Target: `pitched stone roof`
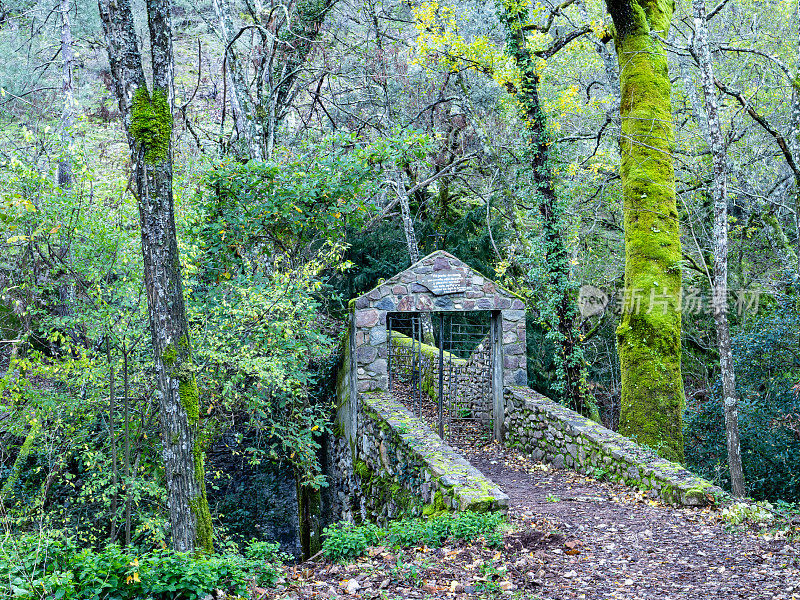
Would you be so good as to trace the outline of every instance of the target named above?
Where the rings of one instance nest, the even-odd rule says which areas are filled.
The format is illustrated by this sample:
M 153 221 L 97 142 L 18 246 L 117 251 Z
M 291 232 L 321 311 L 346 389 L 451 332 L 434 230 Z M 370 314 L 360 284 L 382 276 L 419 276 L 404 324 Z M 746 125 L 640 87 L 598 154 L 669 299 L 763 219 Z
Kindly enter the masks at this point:
M 438 250 L 428 255 L 396 275 L 355 299 L 355 309 L 372 308 L 388 311 L 408 312 L 416 311 L 522 310 L 525 304 L 514 295 L 446 251 Z

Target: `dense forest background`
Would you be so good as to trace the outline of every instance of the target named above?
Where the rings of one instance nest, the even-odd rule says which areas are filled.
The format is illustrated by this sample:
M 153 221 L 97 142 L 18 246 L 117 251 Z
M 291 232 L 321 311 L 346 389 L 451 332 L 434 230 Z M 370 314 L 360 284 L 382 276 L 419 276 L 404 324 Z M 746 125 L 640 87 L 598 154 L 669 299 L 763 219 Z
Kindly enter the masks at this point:
M 185 300 L 194 357 L 206 482 L 218 545 L 258 539 L 256 499 L 247 497 L 249 478 L 280 470 L 311 491 L 325 485 L 319 450 L 331 427 L 332 384 L 347 301 L 435 249 L 445 249 L 526 299 L 528 310 L 528 374 L 531 387 L 618 428 L 620 409 L 620 371 L 615 335 L 625 297 L 623 210 L 619 168 L 620 82 L 606 5 L 592 0 L 535 3 L 298 0 L 285 4 L 231 0 L 177 1 L 171 6 L 175 63 L 173 120 L 164 124 L 173 155 L 175 216 Z M 89 1 L 0 3 L 0 292 L 0 495 L 9 527 L 67 529 L 90 547 L 116 541 L 148 547 L 166 546 L 169 534 L 135 181 L 97 5 Z M 800 502 L 800 279 L 800 61 L 796 2 L 725 0 L 709 9 L 709 39 L 727 163 L 730 313 L 746 491 L 753 498 Z M 666 46 L 672 85 L 673 154 L 682 246 L 684 425 L 687 466 L 724 487 L 729 485 L 716 332 L 711 306 L 714 237 L 713 166 L 691 6 L 679 1 Z M 536 81 L 543 128 L 548 135 L 548 173 L 532 163 L 522 70 Z M 145 3 L 132 3 L 147 78 L 152 78 Z M 525 55 L 515 43 L 511 16 L 525 8 Z M 572 298 L 569 355 L 564 355 L 564 297 Z M 554 193 L 547 212 L 536 198 L 545 175 Z M 567 255 L 565 277 L 553 277 L 555 262 Z M 578 304 L 595 287 L 602 304 Z M 571 381 L 570 364 L 583 375 Z

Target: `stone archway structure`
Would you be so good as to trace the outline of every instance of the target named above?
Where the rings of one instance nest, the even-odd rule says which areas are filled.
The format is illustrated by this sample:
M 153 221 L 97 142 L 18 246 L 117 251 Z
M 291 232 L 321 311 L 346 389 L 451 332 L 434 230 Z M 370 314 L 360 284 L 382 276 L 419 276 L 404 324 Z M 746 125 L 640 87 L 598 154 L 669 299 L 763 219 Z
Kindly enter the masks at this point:
M 495 439 L 502 442 L 504 417 L 504 387 L 527 386 L 525 334 L 525 307 L 522 300 L 476 271 L 451 254 L 440 250 L 429 255 L 351 302 L 351 316 L 349 330 L 350 356 L 353 362 L 349 370 L 349 399 L 353 406 L 358 406 L 358 396 L 362 394 L 388 392 L 388 356 L 387 313 L 417 313 L 487 311 L 491 314 L 490 338 L 492 345 L 492 409 Z

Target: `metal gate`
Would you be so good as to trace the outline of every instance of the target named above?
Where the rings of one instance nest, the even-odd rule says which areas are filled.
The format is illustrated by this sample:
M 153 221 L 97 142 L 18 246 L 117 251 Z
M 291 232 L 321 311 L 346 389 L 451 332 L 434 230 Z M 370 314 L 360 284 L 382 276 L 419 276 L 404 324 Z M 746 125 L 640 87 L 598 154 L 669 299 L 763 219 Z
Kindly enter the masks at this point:
M 451 439 L 467 423 L 473 422 L 488 426 L 492 417 L 493 392 L 492 387 L 493 344 L 490 337 L 491 315 L 486 311 L 468 312 L 412 313 L 391 313 L 387 316 L 388 370 L 390 391 L 401 400 L 420 418 L 428 422 L 443 439 Z

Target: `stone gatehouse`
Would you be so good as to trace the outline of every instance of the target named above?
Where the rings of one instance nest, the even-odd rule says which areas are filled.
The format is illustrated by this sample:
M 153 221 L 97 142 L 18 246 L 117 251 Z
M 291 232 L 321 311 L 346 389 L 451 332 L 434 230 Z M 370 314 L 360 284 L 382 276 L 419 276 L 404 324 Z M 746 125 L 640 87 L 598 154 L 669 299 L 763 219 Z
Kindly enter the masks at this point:
M 351 302 L 351 315 L 349 327 L 349 351 L 352 361 L 348 374 L 349 415 L 339 413 L 340 420 L 346 428 L 355 431 L 354 419 L 361 394 L 388 392 L 388 349 L 387 314 L 392 313 L 429 313 L 485 311 L 489 313 L 491 321 L 489 341 L 492 345 L 492 407 L 495 439 L 502 440 L 504 417 L 504 387 L 526 385 L 525 308 L 523 301 L 445 251 L 436 251 Z

